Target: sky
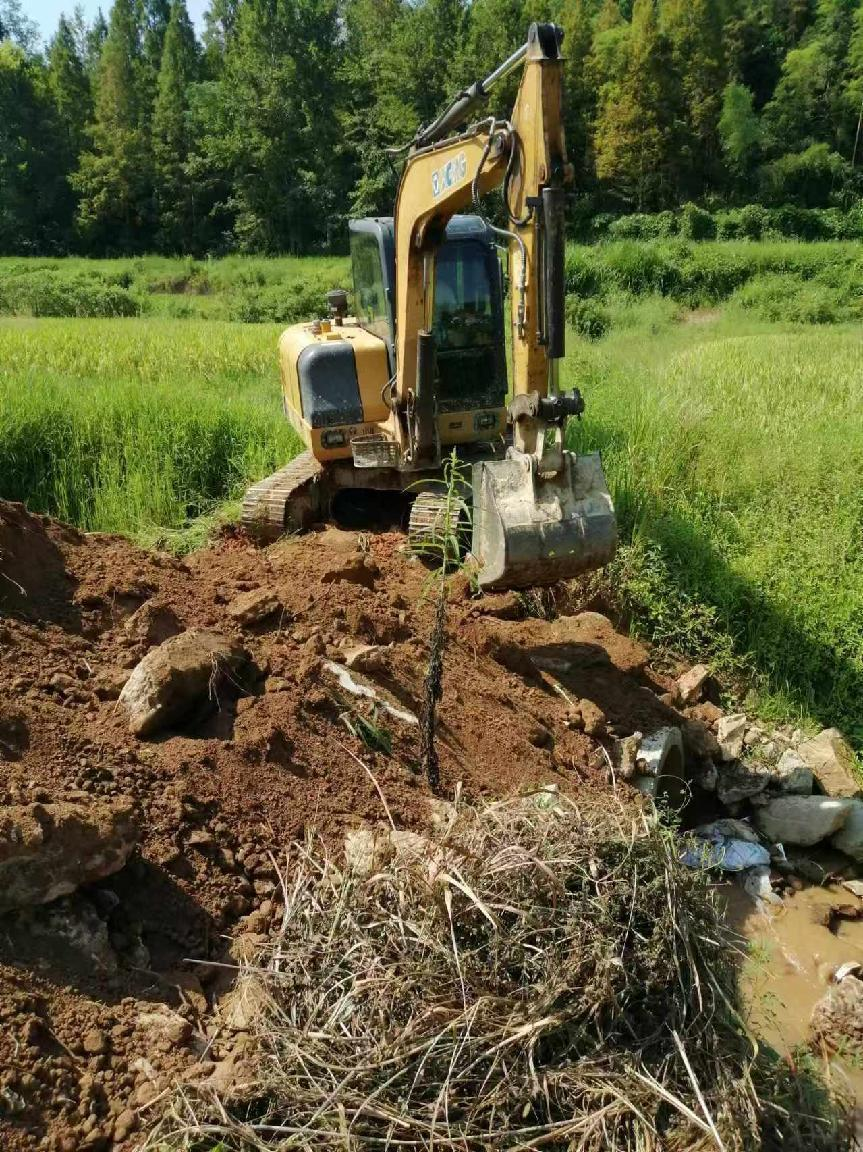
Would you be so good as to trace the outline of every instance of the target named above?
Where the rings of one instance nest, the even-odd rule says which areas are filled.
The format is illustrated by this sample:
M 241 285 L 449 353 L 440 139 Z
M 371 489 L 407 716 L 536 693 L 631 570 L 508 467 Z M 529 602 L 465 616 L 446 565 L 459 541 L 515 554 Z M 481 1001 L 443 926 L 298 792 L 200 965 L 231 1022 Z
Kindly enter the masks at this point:
M 24 0 L 21 6 L 24 14 L 37 24 L 43 41 L 47 41 L 56 29 L 60 15 L 64 13 L 71 14 L 76 4 L 76 0 Z M 203 13 L 207 5 L 207 0 L 187 0 L 187 7 L 197 30 L 201 31 L 203 27 Z M 88 19 L 92 18 L 101 6 L 106 19 L 113 0 L 84 0 L 79 0 Z

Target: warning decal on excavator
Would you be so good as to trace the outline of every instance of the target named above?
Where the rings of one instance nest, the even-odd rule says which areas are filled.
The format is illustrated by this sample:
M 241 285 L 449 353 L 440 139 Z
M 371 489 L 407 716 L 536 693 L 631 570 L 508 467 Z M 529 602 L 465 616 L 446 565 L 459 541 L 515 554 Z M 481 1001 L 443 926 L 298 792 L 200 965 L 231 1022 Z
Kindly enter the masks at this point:
M 466 156 L 464 152 L 460 152 L 452 159 L 432 173 L 432 190 L 434 198 L 436 198 L 460 181 L 466 176 L 467 167 Z

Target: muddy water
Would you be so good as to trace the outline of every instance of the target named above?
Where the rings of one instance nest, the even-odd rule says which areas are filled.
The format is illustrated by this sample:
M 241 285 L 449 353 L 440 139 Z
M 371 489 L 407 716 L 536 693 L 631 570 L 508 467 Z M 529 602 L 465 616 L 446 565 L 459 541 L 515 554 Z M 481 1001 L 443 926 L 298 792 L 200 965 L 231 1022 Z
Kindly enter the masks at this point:
M 749 896 L 736 883 L 721 886 L 729 923 L 748 943 L 748 955 L 742 967 L 742 988 L 749 1012 L 749 1022 L 755 1035 L 784 1055 L 808 1040 L 811 1010 L 829 989 L 834 971 L 845 962 L 863 963 L 863 921 L 838 921 L 833 932 L 819 921 L 833 905 L 863 905 L 863 901 L 839 884 L 785 892 L 781 906 L 757 908 Z M 863 1068 L 836 1057 L 831 1061 L 835 1073 L 845 1079 L 859 1106 L 863 1105 Z

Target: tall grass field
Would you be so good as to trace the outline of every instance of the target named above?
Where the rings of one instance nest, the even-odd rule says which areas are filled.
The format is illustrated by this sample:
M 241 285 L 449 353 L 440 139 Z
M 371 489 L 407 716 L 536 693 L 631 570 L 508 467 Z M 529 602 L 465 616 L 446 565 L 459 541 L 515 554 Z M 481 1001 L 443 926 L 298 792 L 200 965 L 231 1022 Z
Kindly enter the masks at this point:
M 756 688 L 760 708 L 810 723 L 838 724 L 863 747 L 863 257 L 852 243 L 616 241 L 568 251 L 567 280 L 571 332 L 563 379 L 586 393 L 587 414 L 569 433 L 574 448 L 601 448 L 620 518 L 622 548 L 596 587 L 628 615 L 634 627 L 669 647 L 704 658 Z M 0 494 L 90 529 L 127 532 L 143 540 L 202 540 L 208 516 L 297 451 L 300 445 L 282 416 L 276 353 L 279 326 L 320 312 L 327 288 L 350 285 L 346 259 L 241 259 L 201 262 L 148 258 L 122 261 L 0 260 Z

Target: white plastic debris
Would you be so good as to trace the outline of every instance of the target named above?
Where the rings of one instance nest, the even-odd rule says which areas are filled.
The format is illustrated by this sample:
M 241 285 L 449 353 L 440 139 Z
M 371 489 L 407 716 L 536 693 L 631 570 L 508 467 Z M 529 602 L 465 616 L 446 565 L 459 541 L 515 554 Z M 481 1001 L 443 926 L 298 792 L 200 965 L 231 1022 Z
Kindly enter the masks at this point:
M 398 720 L 411 725 L 418 725 L 419 721 L 414 713 L 397 707 L 386 700 L 373 688 L 354 679 L 346 667 L 331 661 L 325 661 L 324 668 L 336 678 L 343 689 L 355 696 L 368 698 L 378 703 L 381 710 L 389 714 Z
M 768 866 L 758 866 L 750 869 L 744 879 L 744 889 L 759 907 L 763 903 L 778 905 L 782 904 L 781 898 L 773 891 L 770 880 L 770 871 Z
M 853 961 L 849 961 L 840 965 L 833 974 L 832 978 L 835 983 L 841 983 L 847 976 L 855 976 L 859 978 L 861 974 L 861 964 Z

